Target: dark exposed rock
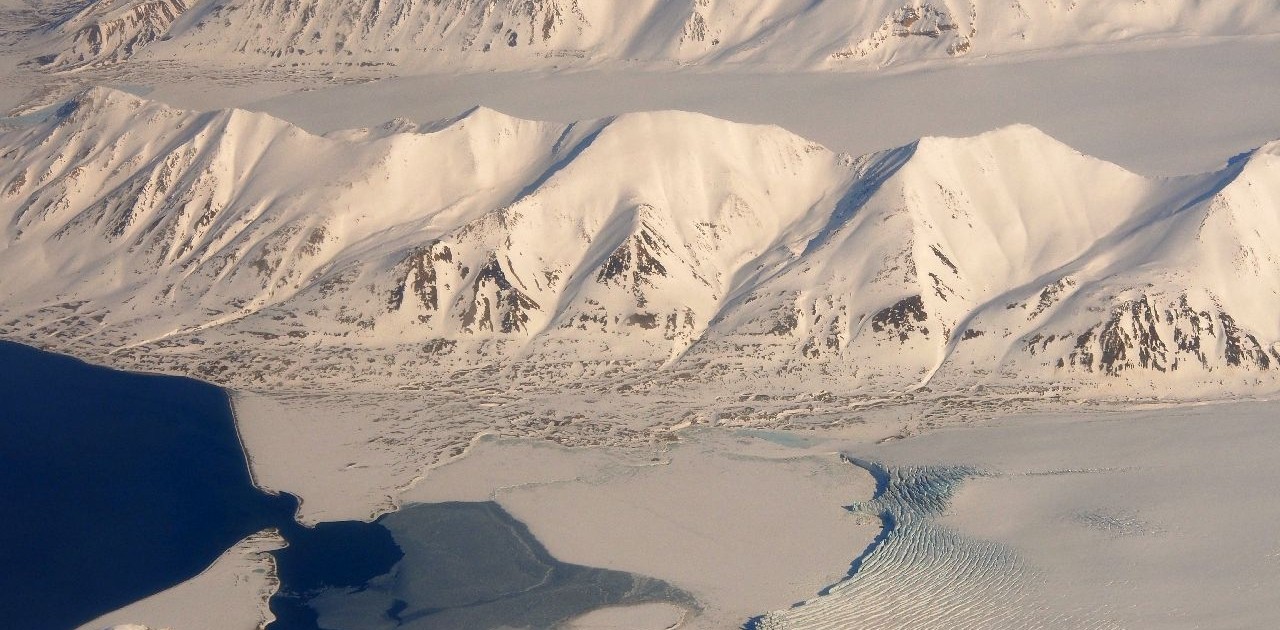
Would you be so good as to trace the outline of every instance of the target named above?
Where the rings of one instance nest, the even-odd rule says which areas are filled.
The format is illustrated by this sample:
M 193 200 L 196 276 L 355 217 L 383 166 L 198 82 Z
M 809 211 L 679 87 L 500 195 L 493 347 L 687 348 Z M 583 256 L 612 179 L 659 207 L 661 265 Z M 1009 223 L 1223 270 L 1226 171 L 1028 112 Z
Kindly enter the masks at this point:
M 945 284 L 937 274 L 929 273 L 928 275 L 931 279 L 934 292 L 941 300 L 948 301 L 948 296 L 953 296 L 956 294 L 955 290 Z
M 917 6 L 905 6 L 897 10 L 890 19 L 893 29 L 893 34 L 899 37 L 923 36 L 937 39 L 943 32 L 957 30 L 958 26 L 945 7 L 938 7 L 928 3 Z
M 794 309 L 784 309 L 779 315 L 773 327 L 770 329 L 769 334 L 778 335 L 788 335 L 795 331 L 799 325 L 799 317 L 800 313 Z
M 1254 335 L 1240 329 L 1231 316 L 1224 312 L 1219 312 L 1219 318 L 1221 322 L 1224 335 L 1224 357 L 1228 365 L 1255 367 L 1262 369 L 1269 369 L 1273 362 Z
M 412 250 L 397 266 L 397 275 L 399 279 L 389 298 L 388 304 L 391 311 L 398 310 L 403 307 L 406 295 L 411 294 L 417 297 L 422 308 L 431 314 L 439 309 L 438 300 L 437 275 L 434 262 L 438 260 L 452 259 L 447 246 L 439 246 L 443 251 L 443 256 L 432 252 L 438 247 L 438 242 L 434 242 Z
M 1174 326 L 1173 338 L 1174 344 L 1180 354 L 1189 354 L 1195 357 L 1201 366 L 1208 366 L 1208 360 L 1202 347 L 1201 339 L 1204 334 L 1214 335 L 1213 316 L 1210 312 L 1204 311 L 1197 312 L 1189 306 L 1188 298 L 1184 295 L 1180 297 L 1179 308 L 1166 311 L 1166 323 Z M 1186 325 L 1176 325 L 1181 321 L 1185 321 Z
M 388 301 L 389 311 L 395 311 L 404 307 L 406 296 L 416 296 L 416 303 L 425 313 L 418 316 L 421 323 L 429 323 L 433 314 L 439 310 L 439 274 L 437 264 L 453 264 L 453 253 L 449 245 L 436 241 L 432 241 L 425 245 L 414 249 L 402 259 L 395 269 L 396 285 L 391 291 Z M 467 274 L 465 268 L 461 274 Z
M 1182 362 L 1191 359 L 1204 368 L 1213 368 L 1213 361 L 1206 353 L 1207 348 L 1216 347 L 1217 343 L 1205 343 L 1205 337 L 1217 337 L 1213 313 L 1192 308 L 1186 295 L 1181 295 L 1176 305 L 1159 311 L 1148 296 L 1123 302 L 1112 309 L 1108 319 L 1075 338 L 1074 346 L 1064 363 L 1111 375 L 1117 375 L 1127 370 L 1142 369 L 1164 372 L 1178 369 Z M 1228 366 L 1267 370 L 1278 363 L 1275 353 L 1269 353 L 1253 334 L 1240 329 L 1230 315 L 1219 309 L 1216 318 L 1221 324 L 1222 359 Z M 1028 350 L 1034 354 L 1033 344 L 1029 343 Z M 1042 344 L 1042 348 L 1053 340 L 1049 339 Z M 1166 341 L 1165 336 L 1171 337 L 1171 343 Z
M 661 252 L 672 252 L 671 247 L 660 237 L 655 235 L 647 226 L 642 224 L 640 229 L 620 245 L 606 260 L 597 274 L 597 281 L 603 284 L 616 283 L 631 287 L 639 297 L 642 285 L 652 285 L 652 279 L 656 277 L 666 277 L 669 271 L 659 258 Z
M 495 255 L 491 254 L 488 261 L 477 273 L 472 284 L 474 298 L 465 310 L 462 316 L 463 328 L 468 331 L 487 330 L 505 333 L 513 333 L 527 330 L 527 324 L 530 319 L 529 312 L 539 310 L 540 306 L 514 286 L 507 277 Z M 486 292 L 494 290 L 495 301 L 491 302 Z
M 686 307 L 677 312 L 669 313 L 666 318 L 666 324 L 665 331 L 667 339 L 673 338 L 682 331 L 692 331 L 695 326 L 695 321 L 694 312 L 690 309 Z
M 451 354 L 456 347 L 457 342 L 453 340 L 440 338 L 429 340 L 423 344 L 422 348 L 423 354 L 434 355 L 444 355 Z
M 888 332 L 902 341 L 906 341 L 912 332 L 918 331 L 928 336 L 928 329 L 920 325 L 928 319 L 921 296 L 915 295 L 903 299 L 893 305 L 878 312 L 872 318 L 872 327 L 875 332 Z
M 1125 364 L 1130 348 L 1137 351 L 1137 366 L 1163 372 L 1168 370 L 1168 350 L 1156 327 L 1158 316 L 1146 298 L 1128 304 L 1130 318 L 1128 322 L 1122 322 L 1122 314 L 1116 313 L 1103 328 L 1099 338 L 1102 350 L 1101 363 L 1107 373 L 1116 373 Z
M 1110 375 L 1114 375 L 1136 367 L 1164 372 L 1170 369 L 1169 352 L 1155 325 L 1160 320 L 1145 295 L 1142 299 L 1127 301 L 1113 308 L 1108 319 L 1077 337 L 1075 347 L 1069 358 L 1073 364 Z
M 954 274 L 959 275 L 958 267 L 945 255 L 937 245 L 931 245 L 930 248 L 936 257 L 951 270 Z
M 1029 315 L 1029 319 L 1037 317 L 1048 309 L 1060 299 L 1062 293 L 1076 285 L 1076 281 L 1071 276 L 1066 276 L 1047 286 L 1041 291 L 1037 305 L 1033 312 Z
M 655 313 L 635 313 L 628 316 L 626 320 L 626 324 L 632 326 L 638 326 L 645 329 L 655 329 L 658 325 L 658 315 Z

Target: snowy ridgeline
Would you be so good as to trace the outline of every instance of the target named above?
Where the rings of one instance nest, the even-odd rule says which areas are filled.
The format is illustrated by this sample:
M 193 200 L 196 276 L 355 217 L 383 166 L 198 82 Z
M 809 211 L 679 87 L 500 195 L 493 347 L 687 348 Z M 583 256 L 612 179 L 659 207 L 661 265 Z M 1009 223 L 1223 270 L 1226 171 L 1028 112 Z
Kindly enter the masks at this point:
M 483 108 L 428 127 L 402 122 L 319 137 L 267 116 L 243 111 L 187 112 L 101 88 L 86 91 L 41 124 L 0 135 L 0 266 L 19 271 L 0 278 L 0 335 L 126 367 L 181 372 L 240 388 L 312 384 L 379 389 L 437 386 L 444 378 L 507 371 L 541 383 L 576 382 L 594 373 L 610 390 L 622 383 L 609 374 L 699 381 L 797 379 L 808 387 L 871 392 L 1009 385 L 1086 386 L 1202 397 L 1248 388 L 1273 390 L 1280 365 L 1280 144 L 1269 144 L 1210 174 L 1151 180 L 1081 154 L 1024 125 L 963 139 L 931 138 L 863 158 L 838 155 L 776 127 L 750 126 L 679 112 L 638 113 L 567 125 L 519 120 Z
M 424 0 L 390 3 L 361 0 L 306 0 L 298 2 L 267 0 L 109 0 L 89 3 L 43 35 L 35 62 L 55 70 L 122 62 L 141 55 L 149 58 L 282 64 L 401 65 L 418 69 L 525 68 L 604 63 L 739 64 L 760 68 L 835 69 L 909 61 L 1095 45 L 1136 39 L 1271 34 L 1280 32 L 1280 19 L 1271 0 L 1163 0 L 1147 2 L 942 0 L 823 2 L 805 0 Z

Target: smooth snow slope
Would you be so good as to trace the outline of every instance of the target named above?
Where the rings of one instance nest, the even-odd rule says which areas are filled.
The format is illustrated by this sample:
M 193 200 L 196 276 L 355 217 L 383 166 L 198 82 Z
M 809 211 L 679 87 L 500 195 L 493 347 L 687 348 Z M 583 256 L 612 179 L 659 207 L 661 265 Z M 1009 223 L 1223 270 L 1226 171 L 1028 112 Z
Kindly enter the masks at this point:
M 48 32 L 38 62 L 56 70 L 125 61 L 145 47 L 150 58 L 202 59 L 219 62 L 249 61 L 254 64 L 395 65 L 441 68 L 524 68 L 603 63 L 744 64 L 753 67 L 835 69 L 962 56 L 1077 47 L 1148 38 L 1249 35 L 1280 32 L 1280 20 L 1269 0 L 1161 0 L 1157 2 L 1076 2 L 964 0 L 837 2 L 801 0 L 638 0 L 428 0 L 390 4 L 361 0 L 186 2 L 182 0 L 113 0 L 92 3 Z
M 31 341 L 52 333 L 72 350 L 110 353 L 114 361 L 154 361 L 157 347 L 182 356 L 180 370 L 236 386 L 305 381 L 416 383 L 475 368 L 553 373 L 562 364 L 624 365 L 637 374 L 694 366 L 707 378 L 810 374 L 867 392 L 994 383 L 1177 390 L 1194 383 L 1200 392 L 1272 388 L 1280 360 L 1275 236 L 1280 195 L 1280 144 L 1268 144 L 1214 173 L 1170 179 L 1147 179 L 1077 152 L 1028 126 L 1015 126 L 966 139 L 931 138 L 863 158 L 841 156 L 775 127 L 741 125 L 681 112 L 640 113 L 565 125 L 518 120 L 484 108 L 423 128 L 400 120 L 381 128 L 315 137 L 273 117 L 241 111 L 185 112 L 110 90 L 92 88 L 43 124 L 1 136 L 0 205 L 7 231 L 0 263 L 29 272 L 4 278 L 5 337 Z M 374 360 L 325 366 L 299 359 L 299 350 L 317 355 L 354 352 Z M 225 363 L 249 348 L 266 356 L 229 374 Z

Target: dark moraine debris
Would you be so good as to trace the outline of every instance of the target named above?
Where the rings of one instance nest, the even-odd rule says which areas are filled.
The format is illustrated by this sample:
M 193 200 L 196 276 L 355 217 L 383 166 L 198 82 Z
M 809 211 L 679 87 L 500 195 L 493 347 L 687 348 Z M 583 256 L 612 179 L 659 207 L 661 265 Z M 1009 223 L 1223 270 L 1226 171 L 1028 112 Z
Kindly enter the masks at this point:
M 270 626 L 272 630 L 335 628 L 356 630 L 393 628 L 438 629 L 555 628 L 578 616 L 603 607 L 665 602 L 695 610 L 698 603 L 687 593 L 659 580 L 627 573 L 562 563 L 553 558 L 521 523 L 493 502 L 467 503 L 413 504 L 368 524 L 348 524 L 345 533 L 319 528 L 313 533 L 292 532 L 289 548 L 279 551 L 281 590 L 271 604 L 279 619 Z M 341 570 L 325 569 L 336 558 Z

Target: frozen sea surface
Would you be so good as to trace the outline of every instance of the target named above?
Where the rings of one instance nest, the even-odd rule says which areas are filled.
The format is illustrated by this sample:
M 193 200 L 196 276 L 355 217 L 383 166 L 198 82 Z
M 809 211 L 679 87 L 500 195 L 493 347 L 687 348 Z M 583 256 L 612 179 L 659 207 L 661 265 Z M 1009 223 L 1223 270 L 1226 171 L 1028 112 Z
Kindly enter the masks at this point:
M 0 523 L 0 616 L 10 628 L 72 628 L 193 578 L 244 538 L 266 529 L 278 528 L 290 546 L 276 552 L 282 587 L 271 606 L 278 619 L 270 628 L 444 628 L 553 627 L 599 608 L 659 602 L 696 610 L 694 598 L 662 581 L 627 573 L 563 563 L 554 559 L 522 524 L 493 503 L 417 504 L 373 522 L 334 522 L 307 528 L 294 522 L 295 497 L 268 495 L 253 486 L 224 391 L 190 379 L 118 372 L 16 344 L 0 343 L 0 502 L 7 516 Z
M 291 547 L 279 552 L 282 590 L 272 603 L 278 619 L 272 630 L 327 628 L 366 630 L 393 628 L 555 628 L 588 612 L 606 607 L 667 603 L 693 610 L 698 606 L 691 596 L 665 582 L 625 572 L 586 567 L 556 561 L 523 525 L 494 502 L 450 502 L 410 505 L 371 524 L 352 524 L 341 534 L 322 525 L 312 534 L 297 532 Z M 376 562 L 389 563 L 385 571 L 372 576 Z M 337 562 L 347 567 L 344 575 L 328 569 Z

